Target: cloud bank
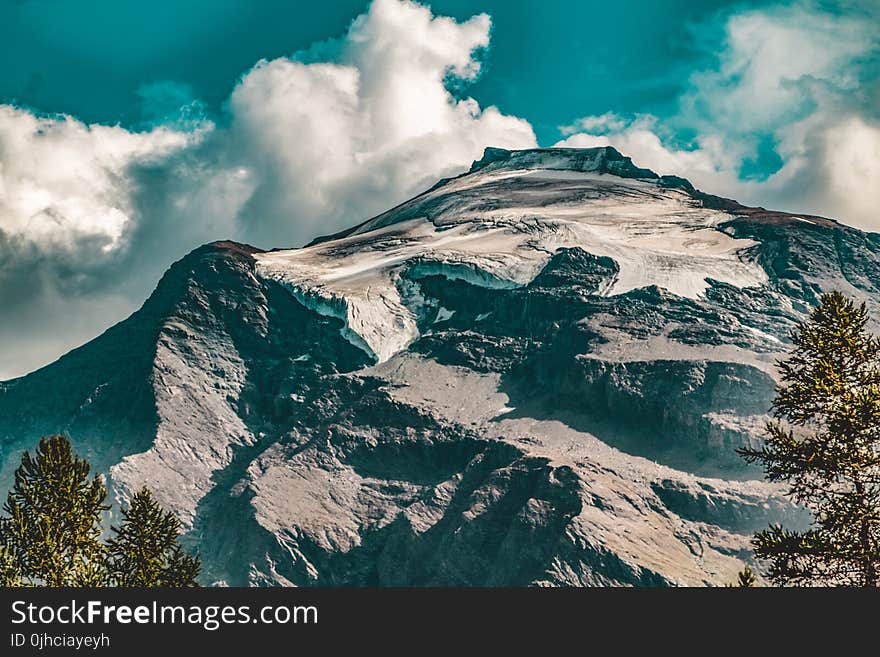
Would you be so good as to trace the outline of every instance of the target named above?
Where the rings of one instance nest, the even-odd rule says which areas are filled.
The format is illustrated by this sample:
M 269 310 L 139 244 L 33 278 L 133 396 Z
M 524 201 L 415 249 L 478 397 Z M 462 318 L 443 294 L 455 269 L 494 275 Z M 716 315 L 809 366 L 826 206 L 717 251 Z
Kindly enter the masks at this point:
M 557 145 L 588 146 L 612 144 L 644 166 L 689 177 L 696 186 L 743 202 L 826 215 L 870 231 L 880 228 L 880 87 L 877 67 L 880 60 L 880 6 L 873 2 L 838 3 L 833 12 L 826 3 L 799 2 L 737 13 L 721 22 L 721 47 L 712 68 L 694 73 L 674 115 L 662 118 L 650 115 L 622 116 L 612 113 L 585 117 L 561 129 L 567 137 Z

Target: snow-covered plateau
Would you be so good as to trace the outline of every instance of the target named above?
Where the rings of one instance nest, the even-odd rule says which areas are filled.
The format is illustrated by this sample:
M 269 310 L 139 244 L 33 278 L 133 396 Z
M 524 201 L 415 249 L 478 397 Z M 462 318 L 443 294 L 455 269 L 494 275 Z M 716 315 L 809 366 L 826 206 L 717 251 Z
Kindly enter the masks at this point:
M 302 248 L 266 251 L 226 241 L 203 246 L 172 266 L 142 308 L 94 340 L 31 375 L 0 384 L 0 484 L 7 488 L 21 452 L 45 433 L 65 432 L 103 474 L 117 502 L 145 483 L 185 521 L 187 541 L 203 558 L 205 585 L 717 585 L 730 581 L 750 558 L 749 534 L 771 522 L 800 526 L 806 518 L 735 454 L 736 447 L 759 443 L 789 331 L 824 291 L 836 289 L 865 300 L 876 314 L 880 300 L 880 238 L 820 217 L 791 215 L 747 206 L 695 190 L 686 180 L 640 168 L 612 148 L 509 151 L 491 148 L 464 175 L 441 181 L 428 191 L 362 224 Z

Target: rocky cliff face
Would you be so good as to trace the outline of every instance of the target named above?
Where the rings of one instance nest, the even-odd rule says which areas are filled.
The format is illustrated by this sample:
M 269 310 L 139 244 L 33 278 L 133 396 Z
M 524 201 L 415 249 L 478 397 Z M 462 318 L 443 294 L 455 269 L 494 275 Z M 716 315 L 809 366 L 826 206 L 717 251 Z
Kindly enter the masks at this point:
M 749 556 L 749 533 L 773 520 L 797 525 L 805 519 L 735 456 L 735 447 L 758 442 L 788 332 L 825 290 L 838 289 L 867 300 L 875 310 L 880 299 L 880 238 L 816 217 L 799 217 L 747 207 L 694 190 L 686 181 L 641 169 L 612 149 L 516 151 L 490 149 L 469 171 L 368 222 L 300 249 L 268 252 L 232 243 L 207 244 L 171 267 L 142 309 L 95 340 L 31 375 L 0 384 L 0 483 L 7 488 L 21 451 L 43 434 L 64 431 L 107 477 L 117 501 L 145 483 L 186 522 L 186 540 L 204 558 L 204 584 L 259 585 L 697 585 L 729 582 Z

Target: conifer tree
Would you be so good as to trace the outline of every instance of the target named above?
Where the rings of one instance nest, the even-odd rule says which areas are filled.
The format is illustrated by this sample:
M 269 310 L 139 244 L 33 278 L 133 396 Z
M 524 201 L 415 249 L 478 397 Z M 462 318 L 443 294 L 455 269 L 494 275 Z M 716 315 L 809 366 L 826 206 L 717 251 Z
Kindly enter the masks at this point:
M 725 588 L 749 588 L 756 587 L 757 581 L 755 574 L 749 566 L 745 566 L 737 575 L 737 580 L 734 582 L 725 584 Z
M 100 541 L 102 513 L 110 508 L 103 503 L 108 492 L 99 477 L 89 478 L 90 466 L 87 461 L 74 455 L 68 438 L 59 435 L 41 439 L 35 455 L 25 452 L 15 476 L 15 483 L 4 507 L 6 517 L 0 517 L 0 587 L 17 586 L 164 586 L 173 587 L 196 586 L 200 568 L 200 560 L 186 553 L 178 543 L 180 524 L 175 516 L 161 508 L 146 488 L 133 495 L 131 507 L 122 510 L 124 521 L 120 528 L 111 528 L 116 535 L 105 544 Z
M 106 489 L 100 477 L 89 477 L 90 467 L 88 462 L 73 455 L 69 441 L 63 436 L 56 435 L 41 439 L 35 455 L 25 452 L 20 466 L 16 472 L 14 486 L 8 495 L 4 510 L 8 517 L 0 518 L 0 546 L 4 550 L 3 570 L 24 583 L 51 586 L 79 586 L 100 583 L 105 550 L 101 542 L 101 515 L 108 507 L 104 504 Z
M 144 488 L 133 495 L 128 509 L 123 510 L 124 520 L 120 527 L 113 527 L 114 537 L 108 541 L 109 556 L 108 569 L 112 585 L 127 587 L 190 587 L 198 585 L 196 581 L 200 570 L 200 562 L 198 558 L 185 553 L 179 544 L 180 522 L 172 513 L 164 511 L 153 497 L 149 489 Z
M 11 552 L 7 547 L 0 545 L 0 587 L 14 587 L 23 585 L 18 568 L 12 556 Z
M 749 566 L 745 566 L 743 570 L 738 573 L 738 576 L 736 586 L 742 588 L 748 588 L 755 587 L 756 583 L 756 578 L 754 573 Z
M 868 315 L 865 304 L 857 305 L 838 291 L 823 296 L 807 322 L 800 324 L 791 334 L 794 350 L 780 365 L 781 378 L 773 408 L 777 420 L 768 424 L 765 447 L 739 451 L 750 462 L 762 462 L 768 480 L 787 483 L 789 497 L 812 512 L 813 524 L 806 532 L 792 531 L 776 525 L 754 535 L 755 556 L 769 562 L 768 578 L 775 584 L 812 585 L 877 586 L 880 581 L 880 341 L 866 330 Z

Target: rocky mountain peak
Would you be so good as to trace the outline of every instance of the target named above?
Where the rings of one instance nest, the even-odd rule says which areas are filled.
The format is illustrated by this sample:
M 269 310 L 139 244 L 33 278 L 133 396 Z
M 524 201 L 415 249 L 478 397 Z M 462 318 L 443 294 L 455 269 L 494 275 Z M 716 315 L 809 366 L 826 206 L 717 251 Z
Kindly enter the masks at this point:
M 625 156 L 611 146 L 590 148 L 542 148 L 519 150 L 510 150 L 494 147 L 487 147 L 481 159 L 474 162 L 468 173 L 504 170 L 559 170 L 581 172 L 607 173 L 627 178 L 659 179 L 659 175 L 649 169 L 637 167 L 629 157 Z
M 839 289 L 877 309 L 880 302 L 880 238 L 826 220 L 750 208 L 696 191 L 686 180 L 641 169 L 613 148 L 508 150 L 490 148 L 471 170 L 348 230 L 299 249 L 265 251 L 227 241 L 205 245 L 171 267 L 146 304 L 122 323 L 38 372 L 0 386 L 0 483 L 7 488 L 20 453 L 45 433 L 64 432 L 107 478 L 117 502 L 144 484 L 180 516 L 205 565 L 205 584 L 386 585 L 457 585 L 722 584 L 732 580 L 749 557 L 750 533 L 772 521 L 797 525 L 803 516 L 736 456 L 736 447 L 759 444 L 788 334 L 824 290 Z

